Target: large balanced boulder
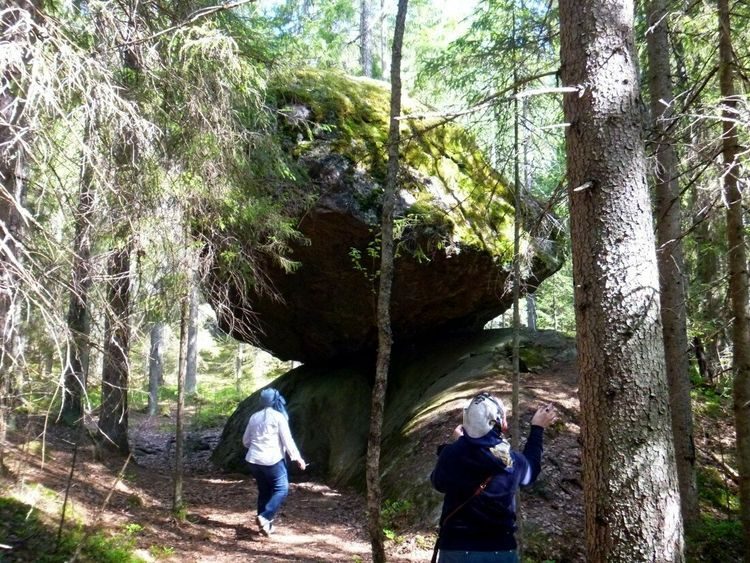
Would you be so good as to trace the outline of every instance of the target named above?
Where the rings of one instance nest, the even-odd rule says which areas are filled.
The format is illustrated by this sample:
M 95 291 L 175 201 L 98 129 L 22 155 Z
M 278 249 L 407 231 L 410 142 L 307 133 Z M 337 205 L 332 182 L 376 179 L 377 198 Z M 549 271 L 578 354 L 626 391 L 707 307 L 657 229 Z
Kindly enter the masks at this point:
M 254 343 L 281 358 L 319 365 L 333 358 L 373 351 L 377 344 L 376 299 L 379 265 L 379 218 L 386 173 L 389 97 L 387 84 L 331 72 L 301 71 L 279 80 L 271 89 L 271 99 L 277 110 L 279 145 L 295 179 L 282 189 L 302 237 L 291 243 L 286 258 L 297 266 L 291 271 L 277 260 L 248 248 L 229 253 L 216 253 L 210 294 L 222 328 L 237 338 Z M 401 120 L 402 138 L 396 213 L 396 255 L 391 307 L 393 339 L 401 343 L 444 333 L 476 330 L 511 306 L 512 298 L 507 284 L 512 262 L 514 207 L 507 183 L 487 162 L 471 136 L 462 128 L 433 119 Z M 544 235 L 523 233 L 522 246 L 528 265 L 523 272 L 525 290 L 531 291 L 561 266 L 562 254 L 554 232 Z M 243 253 L 255 256 L 252 268 L 244 268 L 235 261 Z M 241 224 L 225 236 L 243 244 Z M 408 101 L 404 103 L 406 113 L 425 112 L 425 108 Z M 248 282 L 244 272 L 257 278 Z

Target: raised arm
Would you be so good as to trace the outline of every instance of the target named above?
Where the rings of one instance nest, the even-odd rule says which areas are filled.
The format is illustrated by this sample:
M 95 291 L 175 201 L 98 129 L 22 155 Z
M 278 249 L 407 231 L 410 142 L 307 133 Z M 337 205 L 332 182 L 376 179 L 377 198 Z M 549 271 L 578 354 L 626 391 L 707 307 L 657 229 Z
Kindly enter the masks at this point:
M 538 476 L 541 470 L 541 461 L 543 450 L 543 435 L 544 429 L 557 419 L 557 412 L 552 404 L 547 404 L 539 408 L 532 418 L 530 432 L 523 453 L 529 464 L 529 470 L 522 480 L 520 485 L 525 486 L 534 482 Z

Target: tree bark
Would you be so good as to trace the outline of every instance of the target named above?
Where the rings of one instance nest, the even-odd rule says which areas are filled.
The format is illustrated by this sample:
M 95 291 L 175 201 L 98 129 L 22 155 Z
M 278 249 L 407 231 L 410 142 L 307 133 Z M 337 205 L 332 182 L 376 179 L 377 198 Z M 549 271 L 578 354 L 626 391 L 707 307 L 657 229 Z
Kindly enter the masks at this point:
M 733 394 L 737 452 L 740 480 L 740 508 L 745 549 L 744 561 L 750 561 L 750 320 L 747 260 L 743 221 L 742 196 L 739 183 L 740 173 L 738 129 L 735 124 L 738 117 L 737 99 L 734 89 L 734 62 L 731 37 L 730 16 L 728 0 L 718 0 L 718 10 L 720 42 L 719 46 L 720 58 L 719 65 L 723 128 L 722 151 L 724 169 L 723 174 L 723 188 L 726 211 L 729 278 L 729 295 L 734 318 L 732 323 L 734 383 Z
M 28 72 L 33 52 L 34 34 L 33 23 L 38 19 L 41 0 L 11 0 L 5 4 L 0 20 L 0 36 L 9 44 L 11 49 L 22 48 L 21 68 L 10 64 L 1 70 L 0 92 L 0 238 L 3 242 L 0 252 L 0 473 L 4 467 L 4 447 L 12 404 L 12 379 L 17 360 L 17 320 L 16 316 L 20 285 L 18 268 L 21 260 L 21 249 L 19 244 L 23 223 L 20 212 L 24 203 L 27 155 L 25 151 L 31 140 L 25 114 L 25 85 L 24 75 Z
M 564 85 L 580 89 L 565 96 L 566 142 L 581 397 L 586 547 L 588 561 L 683 561 L 683 539 L 659 305 L 659 284 L 641 128 L 640 99 L 633 31 L 633 3 L 625 0 L 561 0 L 560 5 L 562 75 Z
M 680 189 L 677 179 L 677 156 L 669 130 L 672 112 L 670 106 L 674 101 L 672 88 L 669 39 L 667 25 L 667 0 L 651 0 L 648 5 L 648 31 L 646 36 L 648 55 L 648 78 L 652 124 L 652 139 L 656 162 L 655 181 L 657 237 L 657 257 L 659 270 L 661 314 L 666 365 L 672 415 L 672 425 L 683 521 L 688 526 L 699 517 L 695 464 L 696 458 L 693 430 L 691 390 L 689 375 L 689 351 L 686 321 L 686 296 L 684 275 L 685 265 L 682 242 Z
M 108 307 L 105 323 L 105 335 L 102 377 L 102 400 L 99 421 L 99 429 L 105 437 L 104 444 L 114 448 L 125 454 L 129 453 L 128 439 L 128 414 L 129 348 L 130 330 L 129 326 L 130 314 L 130 238 L 126 237 L 125 245 L 113 251 L 108 264 Z
M 520 231 L 522 219 L 521 204 L 522 206 L 520 171 L 520 156 L 519 101 L 516 95 L 518 91 L 514 85 L 514 208 L 514 251 L 512 296 L 513 300 L 512 331 L 512 366 L 513 370 L 511 403 L 512 417 L 510 430 L 511 434 L 511 444 L 514 449 L 519 449 L 520 419 L 520 322 L 520 290 L 521 280 Z M 514 10 L 513 19 L 513 62 L 516 63 L 516 18 Z M 517 64 L 513 66 L 513 84 L 518 84 Z
M 527 318 L 527 328 L 532 331 L 537 331 L 537 321 L 536 304 L 535 293 L 527 293 L 526 296 Z
M 239 395 L 241 391 L 241 382 L 243 374 L 244 352 L 244 345 L 242 342 L 238 342 L 235 356 L 234 367 L 235 380 L 236 390 Z
M 158 408 L 158 393 L 163 377 L 163 361 L 164 339 L 164 332 L 165 324 L 161 322 L 156 322 L 152 327 L 150 333 L 149 374 L 149 387 L 148 410 L 149 417 L 157 414 Z
M 388 60 L 386 56 L 387 48 L 386 17 L 386 13 L 385 0 L 380 0 L 380 8 L 378 17 L 379 25 L 379 55 L 381 69 L 378 78 L 382 78 L 385 76 L 389 75 L 390 71 L 388 67 Z
M 188 333 L 190 289 L 187 294 L 182 300 L 180 319 L 180 335 L 179 358 L 177 380 L 177 405 L 175 439 L 175 462 L 173 478 L 173 514 L 180 516 L 184 507 L 183 496 L 183 454 L 184 434 L 183 429 L 185 377 L 187 364 Z
M 65 387 L 63 395 L 62 418 L 70 424 L 80 420 L 83 415 L 83 401 L 86 391 L 87 373 L 86 369 L 89 346 L 90 326 L 88 307 L 88 296 L 91 285 L 90 273 L 91 245 L 91 224 L 94 200 L 93 187 L 93 172 L 87 156 L 82 153 L 80 166 L 79 199 L 75 217 L 75 227 L 72 254 L 73 258 L 71 286 L 67 323 L 70 336 L 65 373 Z M 91 124 L 89 120 L 84 133 L 85 140 L 84 145 L 88 145 L 91 135 Z
M 187 336 L 187 360 L 185 378 L 185 393 L 191 395 L 197 393 L 197 371 L 198 349 L 198 290 L 195 278 L 192 275 L 189 281 L 190 286 L 189 293 L 188 331 Z
M 372 0 L 360 0 L 360 60 L 362 68 L 362 74 L 367 77 L 373 77 L 373 46 L 372 23 L 372 9 L 371 4 Z
M 380 485 L 380 453 L 384 407 L 392 343 L 390 305 L 393 276 L 393 216 L 398 179 L 400 135 L 398 117 L 401 111 L 401 68 L 402 48 L 408 0 L 399 0 L 394 35 L 392 55 L 391 78 L 390 120 L 388 142 L 388 162 L 386 183 L 384 192 L 381 225 L 381 255 L 380 282 L 377 307 L 379 340 L 375 379 L 373 386 L 366 466 L 368 525 L 374 563 L 385 563 L 385 554 L 380 512 L 381 514 L 382 493 Z

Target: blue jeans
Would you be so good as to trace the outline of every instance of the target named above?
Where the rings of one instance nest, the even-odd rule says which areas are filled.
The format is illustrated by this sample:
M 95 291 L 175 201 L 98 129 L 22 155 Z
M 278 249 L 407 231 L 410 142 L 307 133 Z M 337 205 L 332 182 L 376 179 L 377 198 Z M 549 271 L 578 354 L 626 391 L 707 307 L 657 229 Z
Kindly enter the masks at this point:
M 286 461 L 283 459 L 274 465 L 268 466 L 250 463 L 250 471 L 256 481 L 258 489 L 258 497 L 257 506 L 258 514 L 269 520 L 273 520 L 288 494 L 288 478 L 287 474 Z
M 439 554 L 438 563 L 519 563 L 518 555 L 516 550 L 487 552 L 476 551 L 444 550 L 440 550 Z

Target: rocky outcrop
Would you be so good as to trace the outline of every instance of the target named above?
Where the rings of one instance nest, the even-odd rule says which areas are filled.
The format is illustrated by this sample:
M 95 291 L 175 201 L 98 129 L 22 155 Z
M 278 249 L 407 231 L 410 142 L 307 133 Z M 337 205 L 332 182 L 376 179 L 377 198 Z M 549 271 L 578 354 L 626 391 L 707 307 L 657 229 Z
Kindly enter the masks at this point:
M 377 274 L 379 266 L 379 210 L 385 177 L 389 90 L 383 83 L 311 70 L 283 78 L 272 90 L 279 117 L 279 142 L 298 180 L 284 188 L 289 208 L 295 208 L 298 230 L 304 237 L 292 243 L 286 257 L 297 265 L 291 273 L 266 255 L 256 253 L 256 263 L 248 269 L 257 279 L 245 280 L 242 265 L 229 261 L 244 252 L 217 253 L 211 278 L 211 293 L 221 327 L 240 340 L 250 341 L 279 357 L 313 364 L 372 351 L 377 345 L 376 304 Z M 487 164 L 471 137 L 460 128 L 428 120 L 404 121 L 397 210 L 397 251 L 392 299 L 392 327 L 394 342 L 407 342 L 446 333 L 477 330 L 511 305 L 511 295 L 507 288 L 512 258 L 513 206 L 505 180 Z M 561 266 L 562 255 L 554 233 L 541 237 L 523 236 L 529 267 L 524 271 L 525 287 L 530 291 Z M 227 237 L 243 243 L 241 225 Z M 406 113 L 425 110 L 412 102 L 405 102 Z
M 470 336 L 444 338 L 405 349 L 396 349 L 393 356 L 384 416 L 381 462 L 385 498 L 409 499 L 421 514 L 433 516 L 441 499 L 429 487 L 429 472 L 433 466 L 436 445 L 446 440 L 454 426 L 460 422 L 460 408 L 471 395 L 486 388 L 507 396 L 510 392 L 510 348 L 513 334 L 507 329 L 482 331 Z M 371 397 L 372 363 L 350 362 L 329 368 L 302 366 L 282 376 L 273 383 L 287 398 L 292 432 L 306 460 L 311 463 L 307 477 L 316 476 L 334 484 L 364 488 L 364 469 Z M 212 461 L 225 470 L 247 471 L 241 437 L 249 416 L 259 408 L 257 392 L 241 403 L 226 425 L 219 443 L 212 455 Z M 536 371 L 554 361 L 571 360 L 575 354 L 572 340 L 550 331 L 523 334 L 521 340 L 521 358 L 531 371 Z

